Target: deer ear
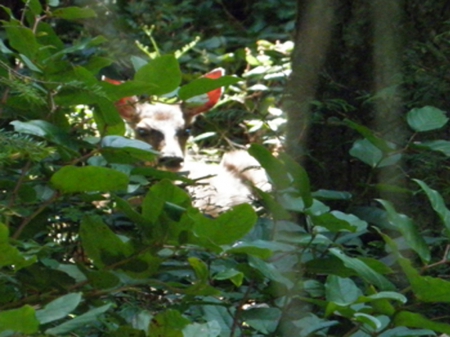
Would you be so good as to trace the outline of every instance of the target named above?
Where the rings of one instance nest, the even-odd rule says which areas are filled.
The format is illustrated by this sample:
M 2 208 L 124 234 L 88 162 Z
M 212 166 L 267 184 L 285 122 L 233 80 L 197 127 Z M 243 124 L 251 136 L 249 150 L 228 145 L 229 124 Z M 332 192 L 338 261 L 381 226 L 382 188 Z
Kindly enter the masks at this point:
M 122 98 L 115 102 L 115 105 L 118 111 L 122 118 L 126 120 L 131 120 L 135 117 L 136 113 L 136 110 L 135 105 L 138 101 L 137 97 L 133 96 L 134 97 L 126 97 Z M 104 76 L 103 76 L 101 80 L 114 85 L 120 85 L 124 82 L 122 81 L 110 79 Z
M 189 115 L 194 116 L 200 114 L 209 110 L 217 104 L 220 99 L 224 88 L 220 87 L 209 92 L 203 95 L 192 97 L 182 104 L 184 109 Z M 225 70 L 222 68 L 217 68 L 213 70 L 202 76 L 202 78 L 217 79 L 225 75 Z

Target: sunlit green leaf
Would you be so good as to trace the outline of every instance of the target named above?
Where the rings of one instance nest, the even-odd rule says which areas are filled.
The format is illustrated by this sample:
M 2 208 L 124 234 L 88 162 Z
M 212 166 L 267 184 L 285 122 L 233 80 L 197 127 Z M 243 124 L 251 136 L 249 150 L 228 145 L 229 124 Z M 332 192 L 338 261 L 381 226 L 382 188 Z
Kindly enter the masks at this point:
M 103 191 L 126 190 L 129 178 L 126 174 L 110 168 L 90 166 L 79 167 L 67 165 L 63 167 L 54 174 L 50 181 L 55 188 L 65 193 L 70 193 L 92 191 Z
M 36 318 L 35 314 L 35 310 L 30 305 L 26 305 L 18 309 L 6 310 L 0 312 L 0 332 L 9 330 L 14 332 L 26 334 L 33 334 L 37 332 L 39 326 L 39 322 Z

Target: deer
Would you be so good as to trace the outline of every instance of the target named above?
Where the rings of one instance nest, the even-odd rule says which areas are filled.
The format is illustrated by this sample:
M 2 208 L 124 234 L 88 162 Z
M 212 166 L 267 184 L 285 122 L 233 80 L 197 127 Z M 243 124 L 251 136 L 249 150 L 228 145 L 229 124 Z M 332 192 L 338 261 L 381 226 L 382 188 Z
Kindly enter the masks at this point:
M 252 186 L 256 187 L 264 191 L 270 190 L 270 186 L 265 173 L 258 162 L 244 150 L 236 150 L 226 153 L 218 166 L 196 162 L 189 158 L 186 152 L 186 146 L 189 135 L 189 131 L 197 116 L 207 112 L 217 104 L 221 97 L 223 89 L 219 88 L 207 93 L 206 98 L 201 104 L 192 104 L 185 102 L 174 104 L 140 102 L 138 97 L 124 97 L 114 104 L 120 115 L 128 124 L 134 132 L 135 138 L 147 143 L 160 154 L 156 166 L 162 169 L 174 172 L 188 172 L 188 177 L 200 183 L 187 189 L 193 199 L 193 205 L 208 215 L 215 216 L 236 205 L 251 202 L 255 199 Z M 224 75 L 224 71 L 221 67 L 202 76 L 206 78 L 217 79 Z M 104 80 L 112 84 L 121 85 L 121 81 L 104 78 Z

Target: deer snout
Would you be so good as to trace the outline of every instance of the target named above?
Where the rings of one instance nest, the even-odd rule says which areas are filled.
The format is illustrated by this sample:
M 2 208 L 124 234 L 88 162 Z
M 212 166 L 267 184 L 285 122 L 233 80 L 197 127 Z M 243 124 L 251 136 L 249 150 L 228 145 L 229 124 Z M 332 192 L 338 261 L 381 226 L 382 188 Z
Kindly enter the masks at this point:
M 184 158 L 177 156 L 169 156 L 165 155 L 167 156 L 161 156 L 159 159 L 159 165 L 163 166 L 168 169 L 171 170 L 175 171 L 181 169 L 183 165 L 184 159 Z

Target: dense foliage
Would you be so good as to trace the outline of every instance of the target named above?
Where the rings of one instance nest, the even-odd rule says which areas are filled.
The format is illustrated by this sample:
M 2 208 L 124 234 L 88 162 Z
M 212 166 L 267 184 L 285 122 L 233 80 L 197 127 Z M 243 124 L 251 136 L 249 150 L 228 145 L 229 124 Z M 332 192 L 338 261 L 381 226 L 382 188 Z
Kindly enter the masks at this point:
M 199 7 L 196 1 L 99 1 L 85 8 L 86 2 L 26 0 L 22 9 L 1 6 L 3 23 L 0 44 L 0 336 L 273 336 L 431 336 L 441 333 L 450 334 L 450 319 L 445 315 L 450 299 L 450 282 L 445 279 L 449 251 L 450 211 L 445 204 L 449 194 L 445 177 L 450 142 L 444 139 L 448 122 L 445 98 L 447 64 L 443 61 L 434 69 L 426 71 L 437 59 L 446 60 L 447 26 L 436 24 L 432 44 L 421 27 L 432 25 L 430 12 L 447 10 L 440 2 L 426 1 L 408 5 L 408 12 L 419 24 L 420 34 L 410 28 L 411 41 L 405 50 L 405 103 L 404 124 L 407 137 L 396 142 L 385 139 L 383 131 L 369 128 L 373 113 L 370 105 L 380 94 L 371 92 L 368 72 L 351 70 L 355 65 L 364 68 L 360 50 L 368 46 L 358 33 L 368 22 L 364 5 L 357 0 L 353 6 L 342 1 L 340 26 L 344 46 L 337 37 L 329 54 L 345 61 L 339 68 L 332 57 L 323 73 L 313 113 L 311 140 L 305 168 L 282 152 L 285 118 L 279 104 L 283 86 L 290 71 L 289 57 L 293 47 L 287 32 L 294 27 L 294 4 L 276 1 L 203 1 Z M 273 185 L 273 194 L 255 190 L 261 200 L 258 206 L 240 205 L 212 219 L 193 207 L 184 187 L 194 183 L 183 176 L 140 165 L 158 155 L 144 143 L 125 137 L 126 128 L 113 103 L 129 95 L 152 96 L 167 100 L 186 99 L 212 89 L 197 79 L 200 74 L 217 66 L 224 66 L 230 74 L 211 85 L 228 89 L 219 107 L 199 121 L 190 152 L 210 155 L 213 160 L 228 144 L 236 148 L 253 141 L 248 151 L 263 165 Z M 404 185 L 376 182 L 380 170 L 389 167 L 405 181 Z M 125 86 L 114 86 L 101 81 L 101 74 L 131 79 Z M 426 48 L 436 51 L 432 56 L 422 52 Z M 380 195 L 394 196 L 390 201 Z

